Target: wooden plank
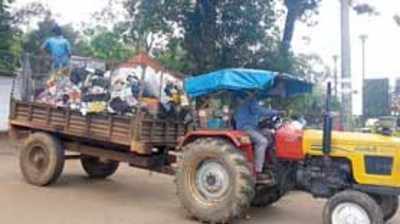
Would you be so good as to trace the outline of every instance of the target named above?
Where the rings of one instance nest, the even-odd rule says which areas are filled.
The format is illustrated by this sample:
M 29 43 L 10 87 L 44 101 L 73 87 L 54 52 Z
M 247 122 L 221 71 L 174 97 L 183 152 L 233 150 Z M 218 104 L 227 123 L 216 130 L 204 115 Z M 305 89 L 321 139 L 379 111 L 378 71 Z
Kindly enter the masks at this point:
M 17 126 L 30 128 L 38 130 L 51 131 L 78 137 L 86 137 L 90 139 L 104 141 L 129 146 L 135 131 L 136 126 L 133 117 L 109 116 L 95 116 L 83 117 L 80 113 L 61 108 L 50 107 L 47 105 L 40 105 L 21 102 L 16 104 L 16 109 L 20 111 L 16 117 L 18 119 L 12 119 L 11 123 Z M 161 145 L 166 144 L 175 144 L 178 135 L 182 132 L 183 128 L 177 125 L 173 125 L 161 120 L 151 120 L 149 119 L 144 122 L 140 122 L 142 127 L 138 134 L 140 133 L 139 138 L 145 142 L 156 143 Z
M 90 125 L 90 129 L 100 129 L 107 130 L 109 129 L 109 125 L 94 123 L 91 121 Z
M 113 133 L 113 117 L 111 116 L 109 116 L 109 128 L 108 132 L 109 138 L 111 138 Z
M 32 120 L 32 116 L 33 112 L 32 114 L 33 110 L 33 107 L 30 103 L 29 108 L 28 120 L 31 121 Z

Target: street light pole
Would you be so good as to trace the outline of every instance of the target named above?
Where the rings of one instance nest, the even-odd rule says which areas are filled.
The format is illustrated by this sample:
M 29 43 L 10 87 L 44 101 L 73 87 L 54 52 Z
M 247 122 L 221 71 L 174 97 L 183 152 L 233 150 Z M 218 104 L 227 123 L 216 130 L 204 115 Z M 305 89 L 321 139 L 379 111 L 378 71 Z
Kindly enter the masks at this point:
M 360 34 L 360 38 L 362 46 L 362 97 L 363 95 L 362 100 L 363 105 L 362 108 L 363 108 L 362 113 L 363 117 L 365 114 L 365 110 L 364 106 L 365 100 L 365 85 L 366 67 L 366 56 L 365 52 L 366 42 L 368 38 L 369 37 L 365 34 L 362 34 L 361 36 Z
M 366 59 L 365 61 L 366 57 L 365 52 L 366 42 L 368 38 L 369 37 L 365 34 L 361 35 L 360 36 L 360 37 L 362 45 L 362 78 L 363 86 L 364 88 L 364 84 L 366 72 Z
M 334 69 L 334 95 L 337 100 L 338 97 L 338 55 L 333 55 Z
M 342 71 L 341 69 L 342 75 L 342 108 L 341 112 L 342 116 L 342 122 L 344 130 L 350 130 L 352 127 L 352 94 L 351 71 L 351 57 L 350 34 L 350 0 L 341 0 L 341 63 Z

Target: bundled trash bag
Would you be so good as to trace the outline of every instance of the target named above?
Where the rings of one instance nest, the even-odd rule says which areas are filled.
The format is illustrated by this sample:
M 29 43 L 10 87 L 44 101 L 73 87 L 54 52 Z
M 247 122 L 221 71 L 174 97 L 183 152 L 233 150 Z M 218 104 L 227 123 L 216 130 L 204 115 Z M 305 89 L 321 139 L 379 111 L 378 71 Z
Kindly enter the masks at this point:
M 82 92 L 83 92 L 81 101 L 81 106 L 80 110 L 83 115 L 94 113 L 99 113 L 107 111 L 107 104 L 110 98 L 108 80 L 104 76 L 104 72 L 99 70 L 95 70 L 88 74 L 82 88 Z
M 179 86 L 171 82 L 168 82 L 165 87 L 164 90 L 164 96 L 161 100 L 161 105 L 162 105 L 158 114 L 160 118 L 165 119 L 172 119 L 172 120 L 176 119 L 180 120 L 184 119 L 189 110 L 188 111 L 189 103 L 188 99 L 187 97 Z
M 57 72 L 50 77 L 49 81 L 48 79 L 45 89 L 35 98 L 39 102 L 44 103 L 58 107 L 69 107 L 73 109 L 79 109 L 80 105 L 81 93 L 80 88 L 77 86 L 70 80 L 69 76 L 64 73 Z
M 153 115 L 172 120 L 182 120 L 187 113 L 189 104 L 186 96 L 180 86 L 174 82 L 168 81 L 160 95 L 160 90 L 162 82 L 150 82 L 146 84 L 142 83 L 135 72 L 116 73 L 110 71 L 106 72 L 85 67 L 77 67 L 70 69 L 62 69 L 54 72 L 44 87 L 36 95 L 35 99 L 39 102 L 59 107 L 69 108 L 73 110 L 80 111 L 83 115 L 97 113 L 106 113 L 131 116 L 139 109 L 139 98 L 141 98 L 140 106 L 140 110 L 144 111 Z M 146 95 L 146 88 L 150 86 L 157 93 L 150 96 Z M 155 79 L 158 77 L 154 76 L 148 79 Z M 142 84 L 144 89 L 141 94 Z
M 71 71 L 70 78 L 71 82 L 80 87 L 82 86 L 82 85 L 85 81 L 87 77 L 90 73 L 87 69 L 86 67 L 80 67 L 78 68 L 73 68 Z
M 128 77 L 123 76 L 119 76 L 114 78 L 112 82 L 111 89 L 111 98 L 108 105 L 108 112 L 123 115 L 128 114 L 128 115 L 133 113 L 138 105 L 138 98 L 140 94 L 140 83 L 137 77 L 133 75 L 126 76 Z
M 138 77 L 134 75 L 129 75 L 127 78 L 127 83 L 131 91 L 132 96 L 136 98 L 139 98 L 140 92 L 140 81 Z

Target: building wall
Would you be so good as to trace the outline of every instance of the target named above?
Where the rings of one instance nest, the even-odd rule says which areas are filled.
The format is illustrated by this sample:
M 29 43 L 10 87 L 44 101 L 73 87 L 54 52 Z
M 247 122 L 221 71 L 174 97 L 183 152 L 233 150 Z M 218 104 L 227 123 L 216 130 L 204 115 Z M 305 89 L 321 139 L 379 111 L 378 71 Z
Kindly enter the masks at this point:
M 389 89 L 389 79 L 366 79 L 365 84 L 363 96 L 363 113 L 365 118 L 373 118 L 390 115 L 391 107 Z

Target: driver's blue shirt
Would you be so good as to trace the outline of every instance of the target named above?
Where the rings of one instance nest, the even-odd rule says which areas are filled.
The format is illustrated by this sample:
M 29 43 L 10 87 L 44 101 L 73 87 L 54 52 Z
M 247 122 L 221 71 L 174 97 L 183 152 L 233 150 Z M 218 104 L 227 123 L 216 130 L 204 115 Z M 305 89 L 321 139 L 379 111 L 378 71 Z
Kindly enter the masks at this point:
M 269 117 L 278 114 L 278 112 L 277 111 L 268 109 L 263 107 L 258 104 L 257 100 L 253 99 L 246 102 L 237 109 L 234 114 L 234 118 L 236 125 L 236 129 L 239 130 L 255 130 L 258 128 L 258 124 L 260 120 L 264 117 Z

